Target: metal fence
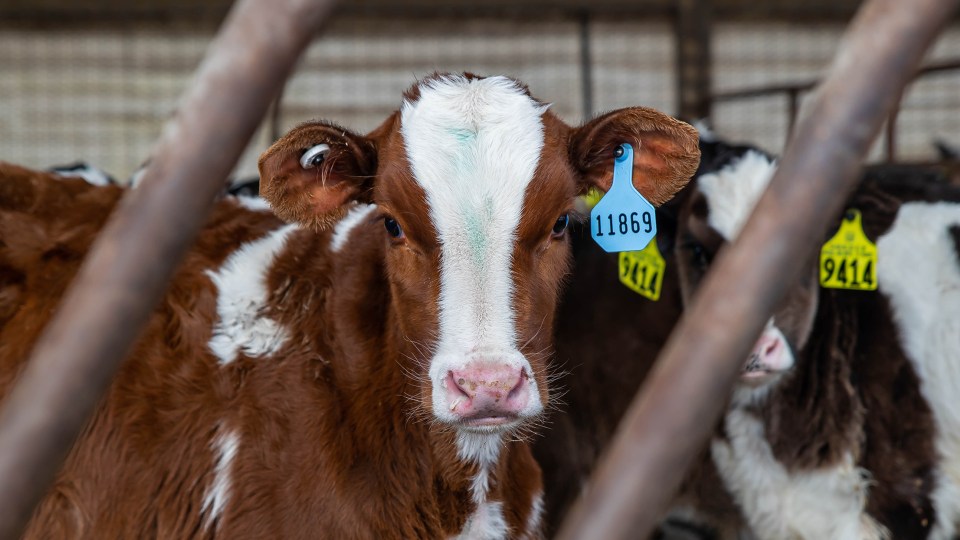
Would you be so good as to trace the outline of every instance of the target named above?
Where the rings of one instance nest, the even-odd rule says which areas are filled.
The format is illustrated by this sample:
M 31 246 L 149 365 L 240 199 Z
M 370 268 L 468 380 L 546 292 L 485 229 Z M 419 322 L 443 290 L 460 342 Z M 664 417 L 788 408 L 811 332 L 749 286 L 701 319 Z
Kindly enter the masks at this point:
M 287 83 L 278 113 L 257 134 L 235 170 L 236 177 L 256 175 L 256 157 L 278 132 L 309 118 L 325 117 L 360 131 L 371 129 L 398 105 L 400 93 L 417 78 L 439 69 L 511 74 L 528 83 L 537 96 L 553 103 L 553 110 L 572 123 L 597 112 L 637 103 L 676 113 L 676 40 L 671 19 L 645 19 L 634 12 L 620 19 L 573 14 L 544 17 L 435 16 L 427 19 L 410 16 L 349 15 L 334 18 L 305 53 L 293 78 Z M 124 180 L 144 161 L 165 120 L 169 118 L 215 30 L 157 21 L 146 27 L 113 14 L 110 19 L 87 29 L 36 26 L 0 32 L 0 158 L 38 168 L 84 160 Z M 791 84 L 820 76 L 838 45 L 843 24 L 810 20 L 796 23 L 749 20 L 734 22 L 719 20 L 712 27 L 713 94 L 760 86 Z M 927 161 L 935 158 L 935 139 L 960 146 L 960 70 L 922 79 L 907 91 L 897 123 L 898 160 Z M 721 136 L 757 143 L 773 152 L 782 152 L 790 123 L 790 100 L 782 93 L 744 99 L 716 101 L 711 121 Z M 946 30 L 928 56 L 928 61 L 960 58 L 960 27 Z M 883 141 L 878 141 L 870 155 L 873 160 L 882 158 Z

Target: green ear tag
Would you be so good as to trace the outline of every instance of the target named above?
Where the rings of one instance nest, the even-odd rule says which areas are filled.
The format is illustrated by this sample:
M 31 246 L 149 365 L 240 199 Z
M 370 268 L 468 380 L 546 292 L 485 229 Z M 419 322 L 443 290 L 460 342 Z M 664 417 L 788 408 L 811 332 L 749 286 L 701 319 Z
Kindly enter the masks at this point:
M 660 297 L 666 264 L 657 246 L 656 238 L 653 238 L 642 251 L 619 252 L 619 279 L 625 286 L 639 294 L 653 301 L 657 301 Z
M 863 230 L 861 212 L 856 209 L 848 209 L 836 234 L 822 246 L 820 254 L 820 285 L 825 288 L 857 290 L 877 290 L 877 250 L 874 244 L 868 239 Z

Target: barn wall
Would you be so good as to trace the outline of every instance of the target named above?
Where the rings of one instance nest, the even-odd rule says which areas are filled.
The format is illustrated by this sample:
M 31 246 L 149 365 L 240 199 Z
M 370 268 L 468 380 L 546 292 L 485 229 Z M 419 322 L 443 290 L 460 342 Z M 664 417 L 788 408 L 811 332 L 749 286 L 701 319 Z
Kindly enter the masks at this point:
M 125 179 L 146 157 L 213 35 L 213 30 L 156 25 L 113 24 L 86 31 L 66 28 L 6 29 L 0 39 L 0 158 L 40 168 L 82 159 Z M 379 18 L 351 15 L 335 19 L 307 52 L 287 86 L 279 119 L 282 130 L 309 118 L 328 118 L 360 131 L 371 129 L 398 105 L 400 93 L 418 77 L 439 69 L 511 74 L 529 83 L 535 94 L 553 104 L 553 110 L 572 123 L 584 118 L 579 18 L 556 16 L 540 18 Z M 594 112 L 640 103 L 675 113 L 674 42 L 670 20 L 597 17 L 589 25 Z M 823 21 L 793 24 L 748 21 L 717 23 L 714 30 L 714 88 L 719 90 L 776 82 L 788 82 L 820 74 L 836 47 L 843 25 Z M 900 119 L 901 159 L 924 159 L 932 156 L 931 140 L 936 137 L 960 143 L 960 73 L 937 76 L 916 86 L 907 95 L 906 108 Z M 758 143 L 775 152 L 781 151 L 786 131 L 786 101 L 780 97 L 716 106 L 713 119 L 719 134 Z M 256 157 L 270 142 L 269 129 L 262 128 L 236 169 L 238 177 L 254 175 Z M 938 44 L 932 57 L 960 56 L 960 28 L 951 28 Z

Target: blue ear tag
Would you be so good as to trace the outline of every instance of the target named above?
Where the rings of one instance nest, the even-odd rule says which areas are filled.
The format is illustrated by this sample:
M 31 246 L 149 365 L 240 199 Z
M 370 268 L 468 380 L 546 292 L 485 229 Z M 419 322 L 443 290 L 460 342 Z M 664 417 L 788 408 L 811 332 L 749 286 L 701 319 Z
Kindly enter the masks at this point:
M 657 232 L 654 206 L 637 191 L 632 182 L 633 164 L 633 149 L 630 144 L 624 143 L 620 146 L 622 154 L 615 158 L 613 181 L 610 189 L 591 211 L 591 234 L 596 243 L 607 252 L 639 251 L 645 248 Z

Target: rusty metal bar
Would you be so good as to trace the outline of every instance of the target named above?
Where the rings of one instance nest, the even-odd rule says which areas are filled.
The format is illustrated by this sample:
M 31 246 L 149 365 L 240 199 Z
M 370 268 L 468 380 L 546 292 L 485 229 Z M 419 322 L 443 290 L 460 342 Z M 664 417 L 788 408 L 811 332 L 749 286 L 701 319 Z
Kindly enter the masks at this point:
M 180 104 L 177 115 L 167 124 L 153 154 L 143 185 L 126 196 L 99 237 L 55 316 L 37 343 L 27 367 L 0 410 L 0 539 L 18 538 L 36 505 L 53 481 L 67 453 L 163 293 L 174 270 L 190 246 L 222 185 L 305 46 L 330 10 L 334 0 L 240 0 L 231 11 Z
M 800 120 L 793 142 L 789 145 L 768 190 L 762 196 L 739 239 L 722 252 L 619 427 L 614 442 L 603 457 L 585 493 L 569 515 L 558 539 L 601 539 L 646 538 L 669 503 L 687 469 L 712 432 L 744 358 L 788 285 L 795 283 L 815 247 L 832 216 L 836 216 L 856 182 L 862 159 L 926 50 L 956 6 L 958 0 L 870 0 L 858 11 L 808 114 Z

